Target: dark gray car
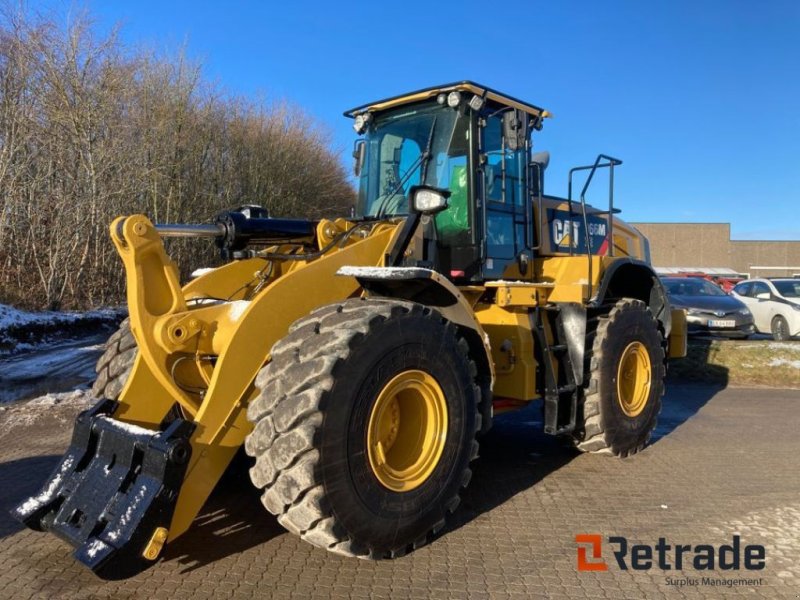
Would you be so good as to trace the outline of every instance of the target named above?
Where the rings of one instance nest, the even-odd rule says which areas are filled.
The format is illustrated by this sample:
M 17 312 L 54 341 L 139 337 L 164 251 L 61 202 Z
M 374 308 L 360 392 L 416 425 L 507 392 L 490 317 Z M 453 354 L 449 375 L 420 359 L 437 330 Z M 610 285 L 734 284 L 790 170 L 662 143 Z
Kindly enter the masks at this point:
M 687 313 L 688 334 L 711 334 L 744 339 L 755 332 L 753 315 L 741 301 L 727 294 L 715 284 L 698 277 L 670 277 L 661 279 L 673 308 L 684 308 Z

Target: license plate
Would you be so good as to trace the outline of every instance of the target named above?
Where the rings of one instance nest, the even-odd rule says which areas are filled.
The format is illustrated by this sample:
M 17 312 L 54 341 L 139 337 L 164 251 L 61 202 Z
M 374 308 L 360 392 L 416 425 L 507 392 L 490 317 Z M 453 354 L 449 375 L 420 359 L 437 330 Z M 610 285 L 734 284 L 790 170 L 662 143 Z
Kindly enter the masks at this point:
M 708 327 L 725 328 L 733 328 L 736 324 L 735 320 L 708 320 Z

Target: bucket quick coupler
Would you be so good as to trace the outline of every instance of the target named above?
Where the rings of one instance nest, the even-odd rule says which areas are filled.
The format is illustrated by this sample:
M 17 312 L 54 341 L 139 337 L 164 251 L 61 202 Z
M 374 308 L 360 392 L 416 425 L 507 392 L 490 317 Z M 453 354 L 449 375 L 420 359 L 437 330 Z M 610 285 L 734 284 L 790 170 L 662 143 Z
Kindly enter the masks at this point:
M 12 516 L 34 530 L 50 531 L 75 547 L 74 557 L 104 579 L 117 579 L 131 576 L 147 568 L 158 556 L 165 542 L 179 492 L 191 455 L 189 440 L 195 425 L 178 418 L 162 427 L 163 431 L 155 431 L 113 419 L 118 402 L 102 399 L 98 404 L 77 416 L 70 446 L 39 494 L 30 498 L 12 510 Z

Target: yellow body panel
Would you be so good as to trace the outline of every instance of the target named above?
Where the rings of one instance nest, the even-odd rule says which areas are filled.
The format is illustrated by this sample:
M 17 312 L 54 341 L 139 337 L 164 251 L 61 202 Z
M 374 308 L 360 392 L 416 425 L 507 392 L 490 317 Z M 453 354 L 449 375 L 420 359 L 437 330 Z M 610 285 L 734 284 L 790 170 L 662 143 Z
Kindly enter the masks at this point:
M 496 304 L 478 304 L 475 308 L 475 315 L 489 338 L 495 373 L 494 396 L 521 400 L 532 400 L 538 396 L 535 388 L 537 363 L 534 357 L 531 316 L 527 309 L 511 310 L 501 307 Z
M 686 312 L 682 309 L 673 309 L 671 312 L 671 322 L 672 326 L 669 339 L 668 358 L 684 358 L 687 354 L 688 336 L 688 332 L 686 316 Z

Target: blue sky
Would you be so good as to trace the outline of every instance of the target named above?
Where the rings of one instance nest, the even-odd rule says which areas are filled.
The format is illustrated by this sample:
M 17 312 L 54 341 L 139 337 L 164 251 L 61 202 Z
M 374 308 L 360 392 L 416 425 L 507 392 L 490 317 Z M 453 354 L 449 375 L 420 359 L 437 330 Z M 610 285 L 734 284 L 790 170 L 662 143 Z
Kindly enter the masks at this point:
M 630 221 L 730 221 L 734 238 L 800 240 L 800 2 L 791 0 L 755 2 L 731 0 L 488 2 L 272 2 L 94 1 L 86 5 L 103 31 L 122 21 L 124 42 L 170 52 L 185 46 L 190 56 L 203 62 L 206 76 L 231 93 L 294 100 L 331 129 L 333 143 L 347 164 L 354 134 L 342 111 L 361 103 L 438 83 L 470 78 L 551 110 L 555 115 L 535 141 L 537 149 L 551 151 L 547 190 L 564 194 L 568 167 L 589 162 L 601 151 L 625 160 L 617 174 L 616 203 Z M 598 186 L 596 202 L 605 202 Z

